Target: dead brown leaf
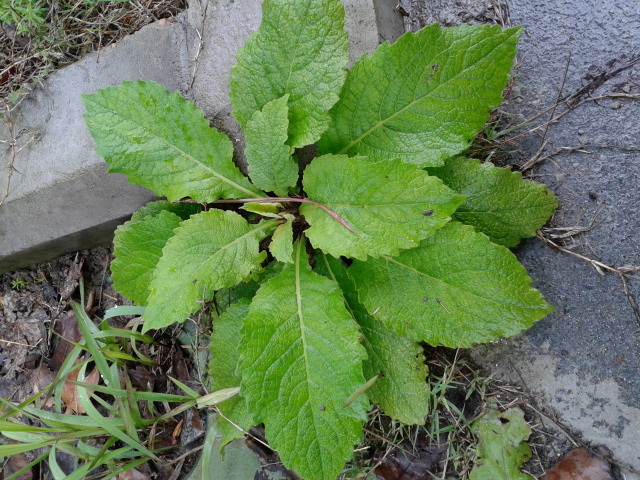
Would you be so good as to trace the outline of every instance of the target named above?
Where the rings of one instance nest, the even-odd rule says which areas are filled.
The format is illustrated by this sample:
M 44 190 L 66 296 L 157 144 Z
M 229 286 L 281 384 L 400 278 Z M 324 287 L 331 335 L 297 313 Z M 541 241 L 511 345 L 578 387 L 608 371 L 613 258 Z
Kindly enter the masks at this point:
M 122 473 L 116 476 L 116 480 L 149 480 L 150 478 L 149 476 L 141 472 L 135 468 L 133 468 Z
M 81 414 L 86 413 L 79 401 L 77 394 L 77 386 L 69 381 L 65 381 L 61 393 L 61 397 L 67 409 L 67 413 L 76 413 Z M 97 385 L 100 379 L 100 375 L 98 369 L 94 367 L 89 374 L 82 380 L 93 385 Z M 76 381 L 80 370 L 79 369 L 75 369 L 67 376 L 68 380 Z M 93 392 L 93 390 L 88 390 L 89 394 Z M 80 361 L 76 361 L 77 365 Z
M 75 291 L 79 284 L 79 280 L 82 274 L 82 267 L 84 263 L 84 259 L 80 257 L 74 260 L 62 280 L 59 290 L 60 297 L 62 301 L 68 300 Z
M 156 379 L 154 375 L 145 367 L 141 365 L 137 365 L 135 368 L 128 370 L 128 374 L 130 378 L 132 385 L 136 390 L 143 391 L 153 391 L 155 386 Z
M 178 422 L 172 433 L 172 443 L 173 445 L 177 444 L 178 440 L 178 438 L 181 434 L 184 423 L 184 418 Z
M 385 449 L 380 449 L 374 456 L 374 461 L 381 463 L 374 469 L 378 480 L 420 480 L 428 478 L 427 472 L 437 473 L 438 464 L 445 460 L 448 448 L 447 445 L 426 445 L 422 446 L 416 450 L 412 449 L 410 445 L 405 445 L 406 448 L 396 448 L 391 452 L 387 454 Z
M 610 465 L 604 458 L 599 455 L 594 454 L 583 448 L 576 448 L 565 455 L 546 473 L 545 480 L 614 480 Z
M 55 378 L 54 373 L 45 365 L 41 363 L 37 368 L 33 371 L 29 380 L 32 386 L 31 390 L 30 388 L 31 393 L 35 394 L 43 390 L 52 383 Z
M 73 311 L 69 311 L 66 315 L 62 315 L 56 324 L 54 330 L 59 336 L 54 352 L 49 362 L 52 369 L 55 371 L 59 370 L 68 355 L 73 348 L 73 345 L 64 339 L 77 343 L 82 339 L 82 335 L 79 329 L 78 322 Z
M 19 454 L 11 455 L 4 465 L 2 472 L 3 476 L 2 478 L 5 479 L 10 477 L 18 471 L 25 467 L 30 463 L 24 453 Z M 30 468 L 16 477 L 14 476 L 15 480 L 32 480 L 34 476 Z

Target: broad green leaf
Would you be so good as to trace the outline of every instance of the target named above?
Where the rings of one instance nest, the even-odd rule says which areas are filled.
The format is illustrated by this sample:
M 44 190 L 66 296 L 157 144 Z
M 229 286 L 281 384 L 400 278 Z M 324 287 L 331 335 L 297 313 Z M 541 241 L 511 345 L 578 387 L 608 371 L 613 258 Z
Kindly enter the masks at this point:
M 478 160 L 456 157 L 447 160 L 443 167 L 428 169 L 429 173 L 442 179 L 445 184 L 457 192 L 466 196 L 466 200 L 454 214 L 454 219 L 473 226 L 476 230 L 485 234 L 495 243 L 509 247 L 514 247 L 519 243 L 520 239 L 535 236 L 537 230 L 545 224 L 558 206 L 558 201 L 554 194 L 544 185 L 523 179 L 521 174 L 504 168 L 498 168 L 487 162 L 481 164 Z
M 286 144 L 288 127 L 288 102 L 289 94 L 266 104 L 261 111 L 257 111 L 247 123 L 245 130 L 246 147 L 245 152 L 249 174 L 254 185 L 266 191 L 271 191 L 282 197 L 287 196 L 289 187 L 295 186 L 298 180 L 298 166 L 292 156 L 293 148 Z
M 200 302 L 206 297 L 210 297 L 214 290 L 230 287 L 240 282 L 260 266 L 266 255 L 259 251 L 259 243 L 277 224 L 277 220 L 271 220 L 257 224 L 250 224 L 238 214 L 230 211 L 211 210 L 192 217 L 181 224 L 167 242 L 153 275 L 143 329 L 161 328 L 175 322 L 181 322 L 201 307 Z
M 285 263 L 293 263 L 293 236 L 292 219 L 291 217 L 277 227 L 272 237 L 269 249 L 272 255 L 279 261 Z
M 520 28 L 504 29 L 494 25 L 462 26 L 442 29 L 436 24 L 424 28 L 416 33 L 408 32 L 392 45 L 384 42 L 372 56 L 362 56 L 349 72 L 338 102 L 331 111 L 331 125 L 319 142 L 320 153 L 346 153 L 350 155 L 364 155 L 377 160 L 397 158 L 421 167 L 442 165 L 444 159 L 462 152 L 489 118 L 489 110 L 502 103 L 501 91 L 505 88 L 516 51 Z
M 214 322 L 210 348 L 212 353 L 209 362 L 209 374 L 211 381 L 211 390 L 240 386 L 241 376 L 237 370 L 241 338 L 240 331 L 244 318 L 248 315 L 250 300 L 244 299 L 238 303 L 231 306 Z M 246 431 L 255 423 L 243 397 L 237 395 L 217 405 L 218 409 L 228 418 Z M 225 445 L 236 438 L 241 438 L 244 434 L 222 417 L 218 421 L 223 437 L 221 445 Z
M 267 281 L 281 271 L 283 266 L 281 262 L 270 262 L 263 270 L 258 280 L 245 281 L 234 286 L 216 291 L 215 296 L 216 309 L 222 313 L 233 304 L 246 300 L 250 301 L 255 295 L 261 284 Z
M 375 163 L 364 157 L 348 157 L 344 155 L 325 155 L 314 160 L 307 168 L 304 175 L 304 186 L 310 200 L 320 203 L 336 213 L 352 227 L 354 232 L 350 231 L 316 205 L 302 204 L 300 211 L 311 226 L 305 233 L 314 246 L 335 257 L 343 255 L 364 260 L 367 256 L 396 255 L 402 250 L 416 247 L 421 239 L 425 238 L 449 221 L 451 215 L 465 199 L 448 188 L 438 179 L 412 165 L 395 160 Z
M 273 0 L 262 3 L 262 22 L 259 30 L 251 35 L 237 55 L 237 63 L 231 70 L 230 93 L 234 116 L 245 130 L 250 119 L 268 103 L 289 93 L 289 146 L 302 147 L 316 142 L 329 123 L 328 112 L 337 100 L 346 75 L 348 38 L 343 28 L 344 20 L 344 7 L 340 0 Z
M 408 335 L 417 340 L 422 340 L 436 346 L 441 344 L 450 347 L 469 347 L 473 344 L 492 341 L 519 333 L 553 310 L 543 299 L 538 291 L 530 287 L 531 280 L 518 260 L 507 248 L 491 243 L 486 236 L 475 232 L 472 227 L 452 221 L 426 240 L 417 248 L 405 251 L 395 258 L 387 256 L 365 262 L 355 261 L 348 270 L 356 285 L 360 299 L 369 312 L 376 312 L 375 317 L 402 335 Z
M 479 440 L 479 445 L 477 453 L 477 462 L 470 474 L 470 480 L 535 480 L 530 475 L 524 474 L 520 470 L 524 463 L 530 459 L 532 453 L 526 441 L 531 434 L 531 430 L 524 419 L 524 415 L 521 409 L 517 407 L 513 407 L 502 413 L 498 410 L 492 409 L 472 424 L 472 430 Z
M 353 281 L 348 277 L 346 267 L 341 260 L 320 253 L 316 257 L 316 267 L 317 271 L 336 281 L 343 292 L 347 308 L 359 324 L 364 335 L 363 341 L 368 357 L 363 364 L 363 372 L 366 379 L 383 374 L 367 392 L 370 402 L 379 404 L 386 415 L 405 424 L 423 424 L 428 411 L 429 388 L 426 382 L 427 368 L 422 346 L 408 337 L 399 335 L 367 312 L 360 302 Z
M 181 219 L 186 220 L 193 214 L 198 213 L 202 210 L 202 205 L 195 203 L 175 203 L 164 200 L 150 202 L 137 210 L 132 216 L 130 221 L 140 221 L 148 217 L 154 216 L 164 211 L 172 213 L 179 216 Z
M 188 207 L 182 211 L 183 217 L 169 211 L 160 209 L 156 210 L 157 206 L 155 202 L 137 212 L 130 221 L 118 227 L 115 233 L 114 244 L 114 254 L 115 258 L 111 264 L 112 276 L 115 288 L 129 299 L 139 305 L 146 305 L 153 272 L 162 254 L 162 250 L 169 239 L 173 236 L 173 232 L 183 220 L 187 212 L 193 211 L 192 204 L 180 204 Z M 159 212 L 153 215 L 151 211 Z
M 358 340 L 361 334 L 355 322 L 345 308 L 340 291 L 336 283 L 313 272 L 308 265 L 303 241 L 298 241 L 294 248 L 294 263 L 285 265 L 280 273 L 263 284 L 254 298 L 242 329 L 240 368 L 242 372 L 242 390 L 256 421 L 264 422 L 268 441 L 279 452 L 283 462 L 289 468 L 294 468 L 301 477 L 311 480 L 335 480 L 345 463 L 352 455 L 354 444 L 359 441 L 368 404 L 365 396 L 361 396 L 345 409 L 342 404 L 364 383 L 361 362 L 367 355 Z
M 84 117 L 90 132 L 97 144 L 97 153 L 109 163 L 109 171 L 126 174 L 130 183 L 144 186 L 173 201 L 186 196 L 203 203 L 225 198 L 263 197 L 264 193 L 249 183 L 232 161 L 233 145 L 225 135 L 210 127 L 202 112 L 176 92 L 171 94 L 162 86 L 154 82 L 137 81 L 107 88 L 88 95 L 82 95 L 87 112 Z

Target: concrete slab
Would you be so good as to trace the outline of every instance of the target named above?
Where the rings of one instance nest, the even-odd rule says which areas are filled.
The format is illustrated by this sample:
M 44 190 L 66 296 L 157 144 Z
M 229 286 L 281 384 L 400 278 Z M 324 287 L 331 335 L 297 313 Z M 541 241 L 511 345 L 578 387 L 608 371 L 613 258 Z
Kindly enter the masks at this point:
M 114 228 L 139 207 L 154 198 L 151 191 L 127 184 L 123 177 L 106 174 L 104 161 L 94 154 L 95 145 L 81 119 L 84 112 L 80 95 L 127 80 L 145 79 L 159 82 L 172 91 L 178 90 L 196 102 L 214 122 L 233 136 L 238 133 L 231 116 L 228 95 L 228 75 L 237 50 L 251 31 L 258 27 L 261 19 L 260 0 L 237 2 L 230 0 L 215 0 L 194 6 L 174 22 L 156 22 L 111 47 L 87 56 L 75 64 L 55 73 L 30 95 L 13 115 L 14 131 L 19 133 L 18 145 L 28 144 L 15 160 L 9 195 L 0 209 L 0 273 L 52 258 L 63 253 L 110 241 Z M 364 52 L 371 53 L 381 40 L 393 40 L 404 32 L 401 16 L 383 0 L 346 0 L 346 28 L 350 35 L 350 52 L 353 60 Z M 0 154 L 0 170 L 7 173 L 11 160 L 8 150 Z M 0 138 L 9 140 L 7 126 L 1 123 Z M 0 177 L 0 192 L 6 191 L 7 175 Z
M 556 252 L 535 238 L 525 242 L 516 252 L 540 290 L 557 310 L 520 337 L 472 350 L 474 359 L 500 378 L 523 385 L 535 394 L 541 405 L 552 407 L 561 423 L 578 432 L 586 442 L 606 445 L 612 450 L 616 461 L 630 468 L 624 472 L 627 480 L 640 479 L 640 319 L 635 316 L 620 279 L 615 273 L 600 274 L 590 264 L 564 253 Z M 595 218 L 592 229 L 575 238 L 576 251 L 614 267 L 640 264 L 640 150 L 640 101 L 619 99 L 588 102 L 548 128 L 546 154 L 563 147 L 584 146 L 585 153 L 559 154 L 534 169 L 535 179 L 545 182 L 559 197 L 560 207 L 552 222 L 555 227 L 586 226 Z M 554 105 L 568 64 L 564 97 L 586 85 L 597 69 L 606 70 L 610 61 L 618 60 L 618 66 L 624 62 L 623 55 L 637 55 L 640 42 L 640 4 L 623 0 L 600 2 L 576 0 L 509 0 L 511 24 L 525 27 L 519 46 L 520 68 L 517 80 L 503 111 L 522 122 Z M 440 21 L 447 25 L 484 20 L 495 8 L 505 8 L 504 3 L 473 0 L 454 2 L 437 0 L 432 2 L 410 2 L 415 7 L 426 7 L 414 21 Z M 596 90 L 594 96 L 616 91 L 638 93 L 640 88 L 640 65 L 636 64 Z M 518 144 L 513 161 L 520 165 L 535 155 L 543 140 L 538 135 L 530 135 Z M 640 279 L 637 274 L 627 279 L 629 293 L 640 299 Z
M 12 115 L 16 133 L 23 132 L 18 141 L 19 146 L 34 140 L 16 156 L 9 195 L 0 209 L 0 273 L 52 258 L 65 252 L 107 242 L 114 226 L 138 207 L 154 198 L 151 191 L 129 185 L 123 176 L 107 175 L 104 160 L 95 154 L 95 144 L 89 135 L 82 117 L 84 109 L 79 95 L 128 80 L 143 78 L 160 82 L 172 90 L 186 89 L 189 74 L 186 38 L 183 24 L 154 23 L 115 45 L 87 56 L 80 61 L 55 73 L 31 94 Z M 7 172 L 11 158 L 6 150 L 0 158 L 0 171 Z M 6 123 L 0 124 L 0 138 L 9 140 Z M 6 191 L 7 175 L 0 177 L 0 191 Z

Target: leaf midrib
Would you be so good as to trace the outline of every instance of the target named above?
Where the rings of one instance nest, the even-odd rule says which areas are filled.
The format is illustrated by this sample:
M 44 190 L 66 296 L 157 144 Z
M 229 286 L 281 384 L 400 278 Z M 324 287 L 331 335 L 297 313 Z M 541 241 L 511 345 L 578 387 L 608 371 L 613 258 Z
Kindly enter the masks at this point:
M 249 236 L 252 236 L 274 225 L 279 223 L 278 220 L 270 220 L 263 223 L 262 225 L 258 224 L 257 227 L 250 230 L 241 236 L 236 238 L 232 241 L 223 245 L 223 246 L 214 251 L 212 255 L 207 256 L 205 260 L 198 265 L 196 269 L 193 271 L 193 275 L 195 275 L 199 272 L 201 268 L 208 265 L 211 260 L 221 252 L 229 248 L 233 245 L 244 239 Z
M 224 176 L 194 157 L 194 156 L 182 150 L 175 145 L 171 143 L 166 139 L 130 118 L 121 115 L 109 109 L 111 114 L 117 117 L 124 119 L 122 123 L 129 123 L 142 129 L 149 136 L 156 139 L 165 144 L 168 148 L 172 149 L 188 159 L 190 159 L 206 171 L 219 180 L 231 186 L 236 189 L 246 193 L 255 198 L 260 198 L 265 195 L 262 193 L 258 194 L 240 185 L 228 178 Z

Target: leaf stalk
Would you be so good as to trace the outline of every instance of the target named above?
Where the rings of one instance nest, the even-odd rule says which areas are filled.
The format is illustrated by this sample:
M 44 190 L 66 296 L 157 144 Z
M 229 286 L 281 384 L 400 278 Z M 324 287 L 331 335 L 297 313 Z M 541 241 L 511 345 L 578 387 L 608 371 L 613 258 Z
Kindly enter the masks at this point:
M 357 235 L 355 231 L 342 217 L 332 210 L 320 203 L 307 199 L 291 197 L 264 197 L 262 198 L 229 199 L 224 199 L 213 202 L 213 204 L 234 203 L 247 203 L 251 202 L 264 203 L 278 203 L 283 202 L 306 203 L 315 205 L 322 209 L 340 224 L 353 233 Z

